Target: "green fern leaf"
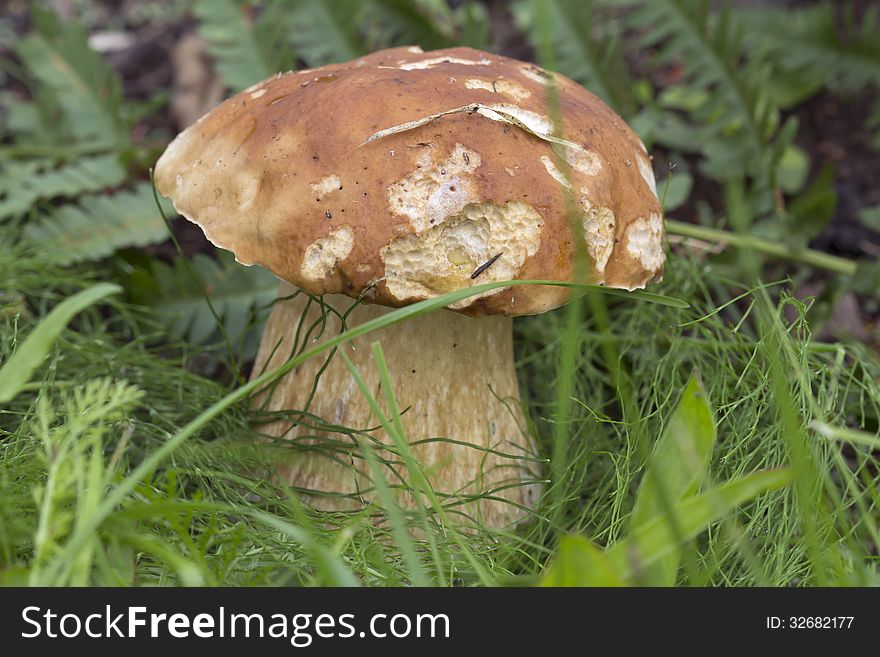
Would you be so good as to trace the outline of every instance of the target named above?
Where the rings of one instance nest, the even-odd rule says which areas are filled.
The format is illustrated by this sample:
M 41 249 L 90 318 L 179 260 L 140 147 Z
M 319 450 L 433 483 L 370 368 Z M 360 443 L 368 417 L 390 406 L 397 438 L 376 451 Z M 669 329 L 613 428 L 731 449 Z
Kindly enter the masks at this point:
M 750 177 L 754 182 L 753 208 L 758 214 L 772 210 L 775 165 L 793 136 L 794 122 L 788 124 L 785 130 L 779 130 L 779 110 L 765 90 L 766 71 L 762 60 L 753 57 L 743 66 L 742 58 L 745 47 L 744 27 L 726 7 L 717 14 L 710 13 L 708 0 L 612 0 L 615 4 L 631 9 L 625 16 L 626 25 L 639 34 L 639 46 L 652 54 L 647 63 L 658 69 L 674 63 L 682 68 L 685 81 L 692 91 L 704 93 L 705 102 L 688 112 L 700 130 L 696 138 L 706 159 L 700 166 L 703 173 L 717 179 Z M 657 140 L 662 142 L 662 134 L 657 133 Z
M 739 25 L 732 21 L 728 13 L 723 12 L 713 22 L 705 0 L 656 0 L 649 2 L 642 0 L 617 0 L 622 4 L 631 5 L 634 11 L 626 18 L 632 27 L 643 32 L 639 42 L 642 47 L 658 49 L 651 63 L 658 68 L 673 62 L 680 63 L 684 70 L 686 79 L 695 88 L 707 91 L 706 102 L 698 112 L 703 124 L 713 129 L 716 134 L 735 131 L 747 157 L 754 157 L 762 151 L 763 129 L 756 121 L 752 94 L 736 71 L 742 38 Z
M 167 229 L 155 201 L 150 183 L 141 183 L 135 190 L 111 195 L 84 196 L 75 204 L 64 205 L 51 216 L 36 222 L 29 223 L 24 230 L 25 237 L 53 256 L 56 263 L 63 265 L 106 257 L 120 248 L 145 245 L 163 241 L 168 237 Z M 166 201 L 163 209 L 167 214 L 173 214 Z
M 880 86 L 880 7 L 870 7 L 857 25 L 849 11 L 844 11 L 843 29 L 839 30 L 834 7 L 831 3 L 823 3 L 802 9 L 755 9 L 741 12 L 742 19 L 748 27 L 748 42 L 750 47 L 765 53 L 774 64 L 789 73 L 805 72 L 814 78 L 819 77 L 828 88 L 838 93 L 855 93 L 871 86 Z
M 120 185 L 125 180 L 125 171 L 116 155 L 99 155 L 80 158 L 58 168 L 52 168 L 51 162 L 45 160 L 11 161 L 0 167 L 0 220 L 20 215 L 28 211 L 38 200 L 60 197 L 74 197 L 86 192 L 93 192 Z
M 749 47 L 759 53 L 780 71 L 779 79 L 784 82 L 795 80 L 804 91 L 795 100 L 803 100 L 817 90 L 821 84 L 833 92 L 846 95 L 880 88 L 880 7 L 870 7 L 857 23 L 854 18 L 851 5 L 842 5 L 842 25 L 838 24 L 835 8 L 831 3 L 823 3 L 815 6 L 796 9 L 765 9 L 743 10 L 739 13 L 747 27 Z M 867 123 L 870 128 L 880 127 L 880 99 L 871 110 Z
M 219 251 L 217 260 L 198 253 L 189 262 L 191 272 L 183 260 L 178 259 L 173 266 L 157 261 L 152 266 L 155 286 L 139 300 L 156 309 L 168 321 L 172 337 L 179 338 L 184 337 L 194 343 L 204 343 L 213 336 L 218 327 L 206 300 L 208 296 L 222 322 L 227 336 L 233 340 L 240 338 L 251 321 L 253 308 L 269 303 L 277 294 L 278 278 L 259 266 L 245 267 L 236 263 L 232 255 L 225 251 Z
M 367 3 L 369 10 L 367 14 L 372 29 L 378 36 L 380 46 L 397 45 L 418 45 L 427 50 L 449 47 L 455 44 L 456 28 L 454 15 L 445 0 L 371 0 Z
M 310 67 L 320 66 L 332 62 L 345 61 L 363 55 L 370 49 L 361 33 L 365 4 L 360 0 L 338 0 L 334 2 L 326 2 L 322 0 L 295 0 L 291 5 L 289 21 L 290 27 L 290 38 L 298 56 Z
M 12 144 L 0 146 L 0 153 L 10 151 L 19 152 L 30 147 L 37 146 L 34 150 L 44 152 L 59 151 L 66 148 L 67 135 L 64 128 L 54 116 L 56 110 L 52 97 L 41 89 L 36 92 L 34 102 L 23 101 L 11 92 L 0 92 L 0 110 L 5 114 L 5 121 L 0 126 L 0 136 L 8 137 Z
M 551 37 L 558 71 L 575 80 L 597 95 L 624 116 L 629 116 L 636 109 L 631 90 L 631 81 L 627 73 L 619 36 L 612 28 L 611 21 L 599 21 L 596 0 L 520 0 L 514 7 L 515 20 L 521 29 L 525 31 L 533 47 L 539 51 L 541 38 L 535 14 L 540 10 L 536 3 L 545 1 L 549 16 Z
M 41 11 L 37 24 L 41 31 L 33 32 L 20 40 L 16 50 L 25 67 L 42 86 L 43 91 L 50 91 L 62 110 L 70 133 L 78 141 L 87 141 L 94 146 L 114 147 L 127 141 L 126 132 L 120 124 L 116 110 L 121 102 L 121 85 L 116 75 L 99 54 L 89 48 L 85 32 L 75 24 L 59 26 L 56 18 Z
M 240 4 L 234 0 L 197 0 L 194 11 L 199 23 L 199 33 L 207 43 L 209 53 L 215 59 L 217 71 L 225 85 L 236 93 L 268 77 L 276 72 L 259 45 L 259 37 L 255 32 L 254 25 Z

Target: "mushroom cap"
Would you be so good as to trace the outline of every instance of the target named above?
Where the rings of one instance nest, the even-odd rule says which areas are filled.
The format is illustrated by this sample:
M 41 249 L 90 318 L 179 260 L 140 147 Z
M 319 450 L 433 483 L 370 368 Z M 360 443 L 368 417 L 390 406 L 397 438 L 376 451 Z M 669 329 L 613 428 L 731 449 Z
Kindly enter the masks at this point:
M 338 293 L 396 307 L 481 283 L 514 279 L 571 280 L 578 238 L 583 237 L 592 262 L 594 283 L 629 289 L 640 288 L 661 274 L 664 260 L 663 222 L 649 154 L 629 126 L 597 97 L 573 81 L 556 73 L 562 141 L 554 136 L 546 89 L 551 74 L 532 64 L 467 48 L 423 52 L 415 46 L 380 51 L 350 62 L 277 75 L 231 97 L 178 135 L 159 159 L 154 176 L 159 193 L 170 198 L 179 213 L 199 225 L 212 243 L 234 252 L 239 263 L 262 265 L 283 279 L 313 294 Z M 545 312 L 566 302 L 571 290 L 556 286 L 517 286 L 498 289 L 472 297 L 449 308 L 471 315 L 524 315 Z M 572 229 L 569 208 L 574 207 L 582 230 Z

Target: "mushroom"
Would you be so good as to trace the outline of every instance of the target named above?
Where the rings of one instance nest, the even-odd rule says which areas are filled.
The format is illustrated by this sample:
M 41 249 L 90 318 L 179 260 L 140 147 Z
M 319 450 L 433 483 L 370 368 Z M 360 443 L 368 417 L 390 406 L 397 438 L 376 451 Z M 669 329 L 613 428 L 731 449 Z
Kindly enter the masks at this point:
M 623 120 L 588 90 L 555 73 L 564 135 L 555 136 L 546 98 L 552 74 L 532 64 L 463 47 L 429 52 L 411 47 L 384 50 L 354 61 L 274 76 L 225 101 L 175 138 L 156 165 L 155 180 L 160 193 L 170 198 L 181 215 L 198 224 L 213 244 L 232 251 L 240 263 L 263 265 L 283 280 L 281 296 L 303 289 L 343 313 L 358 299 L 362 300 L 346 319 L 350 327 L 405 305 L 482 283 L 518 279 L 572 280 L 577 237 L 583 236 L 591 262 L 591 282 L 628 289 L 640 288 L 661 274 L 664 260 L 663 223 L 650 158 L 643 144 Z M 508 286 L 474 295 L 443 310 L 404 321 L 355 340 L 344 349 L 378 399 L 383 399 L 369 344 L 377 339 L 384 350 L 407 438 L 438 497 L 453 510 L 491 527 L 510 526 L 535 505 L 540 492 L 537 450 L 522 411 L 513 357 L 512 316 L 539 314 L 565 304 L 572 291 L 560 286 Z M 379 424 L 341 359 L 334 357 L 314 386 L 323 358 L 304 363 L 254 400 L 263 409 L 307 409 L 330 424 L 366 430 Z M 370 497 L 367 470 L 354 443 L 335 435 L 337 450 L 311 449 L 278 469 L 285 481 L 309 493 L 314 506 L 326 509 L 356 508 Z M 318 306 L 302 295 L 274 304 L 254 367 L 254 376 L 286 361 L 303 313 L 307 325 L 318 317 Z M 305 423 L 277 421 L 263 428 L 267 433 L 311 445 L 317 432 Z M 574 198 L 583 230 L 571 230 L 565 198 Z M 388 483 L 399 486 L 405 467 L 388 467 Z M 330 314 L 328 331 L 339 329 L 338 318 Z

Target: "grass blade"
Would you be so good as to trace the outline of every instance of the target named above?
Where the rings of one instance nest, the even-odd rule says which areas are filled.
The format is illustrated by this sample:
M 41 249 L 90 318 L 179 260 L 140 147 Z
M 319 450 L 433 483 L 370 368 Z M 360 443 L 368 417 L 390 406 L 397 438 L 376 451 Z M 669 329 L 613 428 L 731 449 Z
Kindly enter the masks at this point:
M 636 583 L 642 584 L 645 573 L 651 573 L 649 569 L 672 556 L 677 560 L 681 541 L 694 537 L 737 507 L 765 492 L 781 488 L 792 481 L 792 471 L 788 468 L 757 472 L 726 483 L 699 495 L 695 495 L 676 504 L 673 509 L 675 517 L 679 519 L 679 532 L 673 532 L 666 518 L 658 516 L 635 528 L 629 538 L 603 551 L 585 537 L 569 536 L 563 538 L 556 555 L 540 580 L 540 586 L 617 586 Z
M 696 536 L 713 523 L 719 520 L 739 506 L 766 492 L 782 488 L 793 480 L 793 472 L 788 468 L 760 471 L 741 477 L 679 502 L 673 509 L 674 515 L 679 520 L 680 538 L 672 532 L 665 517 L 657 517 L 633 529 L 628 539 L 617 544 L 607 551 L 608 556 L 613 558 L 627 578 L 641 582 L 641 574 L 649 567 L 670 555 L 675 554 L 680 547 L 680 539 L 687 540 Z
M 74 316 L 83 310 L 109 295 L 121 292 L 121 288 L 114 284 L 103 283 L 95 285 L 72 296 L 55 307 L 33 330 L 0 371 L 0 403 L 6 403 L 13 399 L 28 382 L 36 369 L 47 356 L 53 344 Z
M 613 586 L 622 586 L 626 584 L 621 577 L 616 565 L 602 550 L 586 537 L 574 535 L 562 536 L 557 553 L 551 564 L 545 571 L 537 585 L 544 587 Z
M 716 430 L 711 407 L 706 398 L 706 393 L 698 375 L 694 373 L 690 377 L 681 399 L 654 450 L 649 460 L 646 473 L 643 479 L 630 520 L 630 527 L 638 527 L 656 519 L 666 519 L 673 533 L 680 534 L 679 520 L 673 513 L 672 504 L 694 494 L 703 482 L 710 456 L 716 440 Z M 680 549 L 645 570 L 642 580 L 644 584 L 662 586 L 674 585 L 680 562 Z
M 316 562 L 316 565 L 321 572 L 327 585 L 345 587 L 357 587 L 361 585 L 341 558 L 328 548 L 319 542 L 308 532 L 276 516 L 257 511 L 250 511 L 247 515 L 287 535 L 307 548 L 312 554 Z

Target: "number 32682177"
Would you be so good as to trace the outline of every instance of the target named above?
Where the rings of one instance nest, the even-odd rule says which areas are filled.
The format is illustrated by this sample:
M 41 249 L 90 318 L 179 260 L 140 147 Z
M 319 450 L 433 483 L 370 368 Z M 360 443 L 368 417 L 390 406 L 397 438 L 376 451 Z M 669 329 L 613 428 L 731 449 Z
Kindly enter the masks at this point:
M 814 617 L 808 616 L 783 618 L 769 615 L 766 619 L 766 629 L 851 629 L 855 618 L 851 616 L 820 616 Z

